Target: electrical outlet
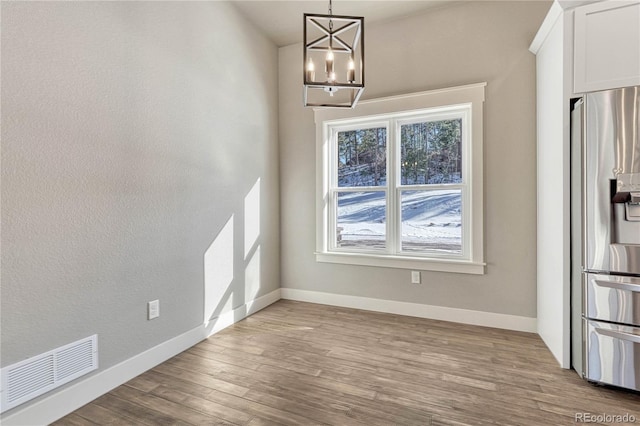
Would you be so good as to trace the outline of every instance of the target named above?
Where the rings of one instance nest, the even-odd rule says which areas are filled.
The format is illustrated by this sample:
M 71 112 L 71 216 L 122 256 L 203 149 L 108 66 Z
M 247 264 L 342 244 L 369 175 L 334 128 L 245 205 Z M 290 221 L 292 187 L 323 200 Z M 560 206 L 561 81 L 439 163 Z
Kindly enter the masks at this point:
M 420 284 L 421 282 L 421 275 L 420 271 L 411 271 L 411 283 L 414 284 Z
M 148 320 L 150 320 L 156 318 L 160 316 L 159 307 L 159 300 L 156 300 L 148 302 Z

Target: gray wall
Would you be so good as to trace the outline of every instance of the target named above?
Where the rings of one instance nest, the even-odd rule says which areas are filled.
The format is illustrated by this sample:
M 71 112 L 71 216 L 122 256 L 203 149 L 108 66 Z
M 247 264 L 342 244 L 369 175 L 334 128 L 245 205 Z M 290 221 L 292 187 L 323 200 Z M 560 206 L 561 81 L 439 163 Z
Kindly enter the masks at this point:
M 224 2 L 2 2 L 2 314 L 2 367 L 95 333 L 99 336 L 100 368 L 106 368 L 203 324 L 205 297 L 209 297 L 213 316 L 279 288 L 279 205 L 277 129 L 277 48 Z M 160 299 L 160 319 L 146 320 L 147 301 Z M 216 256 L 204 256 L 211 246 Z M 227 282 L 215 279 L 224 272 Z M 224 239 L 215 242 L 224 227 Z
M 535 58 L 527 49 L 551 4 L 546 1 L 490 2 L 480 1 L 447 6 L 430 12 L 366 29 L 366 89 L 362 99 L 373 98 L 486 81 L 484 156 L 485 184 L 485 259 L 488 265 L 484 276 L 431 272 L 423 272 L 423 285 L 410 285 L 410 272 L 405 270 L 320 263 L 315 263 L 315 148 L 313 110 L 302 108 L 300 82 L 301 44 L 284 47 L 279 49 L 280 124 L 282 287 L 532 317 L 536 317 L 536 163 Z

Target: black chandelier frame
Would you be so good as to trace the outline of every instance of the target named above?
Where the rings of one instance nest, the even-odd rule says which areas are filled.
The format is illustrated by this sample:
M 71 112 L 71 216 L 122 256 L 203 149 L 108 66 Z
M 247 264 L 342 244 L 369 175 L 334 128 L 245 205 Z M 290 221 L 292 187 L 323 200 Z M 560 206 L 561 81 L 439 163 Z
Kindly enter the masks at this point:
M 327 14 L 305 14 L 303 16 L 304 24 L 303 44 L 304 48 L 303 58 L 304 106 L 319 107 L 333 107 L 352 108 L 356 105 L 364 90 L 365 69 L 364 58 L 364 18 L 362 17 Z M 307 72 L 308 61 L 313 51 L 333 52 L 334 55 L 348 55 L 354 63 L 352 81 L 331 80 L 327 74 L 327 79 L 318 80 L 313 73 Z M 328 101 L 310 101 L 309 92 L 321 90 L 329 95 L 322 97 Z M 332 102 L 333 94 L 340 90 L 349 90 L 350 92 L 347 100 L 337 101 Z M 310 41 L 309 31 L 312 27 L 319 30 L 322 35 Z M 349 31 L 354 31 L 353 40 L 345 41 L 343 35 Z

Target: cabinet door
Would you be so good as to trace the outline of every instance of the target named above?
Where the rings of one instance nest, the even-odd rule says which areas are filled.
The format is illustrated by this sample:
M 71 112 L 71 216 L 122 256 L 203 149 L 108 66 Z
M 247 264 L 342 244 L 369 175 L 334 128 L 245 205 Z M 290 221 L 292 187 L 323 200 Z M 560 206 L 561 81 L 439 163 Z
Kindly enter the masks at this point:
M 580 93 L 622 87 L 640 85 L 640 0 L 628 1 L 620 1 L 615 0 L 601 2 L 580 7 L 575 9 L 574 34 L 574 89 L 576 93 Z

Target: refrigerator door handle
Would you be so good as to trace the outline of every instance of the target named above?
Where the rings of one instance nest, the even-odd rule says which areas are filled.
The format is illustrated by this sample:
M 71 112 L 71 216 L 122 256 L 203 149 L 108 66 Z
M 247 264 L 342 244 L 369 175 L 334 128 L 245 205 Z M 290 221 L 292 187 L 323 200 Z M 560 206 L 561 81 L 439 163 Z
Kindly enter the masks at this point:
M 636 284 L 627 282 L 622 282 L 603 280 L 595 279 L 594 281 L 598 286 L 630 291 L 635 292 L 640 292 L 640 284 Z
M 640 336 L 635 334 L 627 333 L 620 331 L 601 328 L 595 328 L 596 333 L 606 336 L 616 338 L 622 340 L 629 341 L 635 343 L 640 343 Z

